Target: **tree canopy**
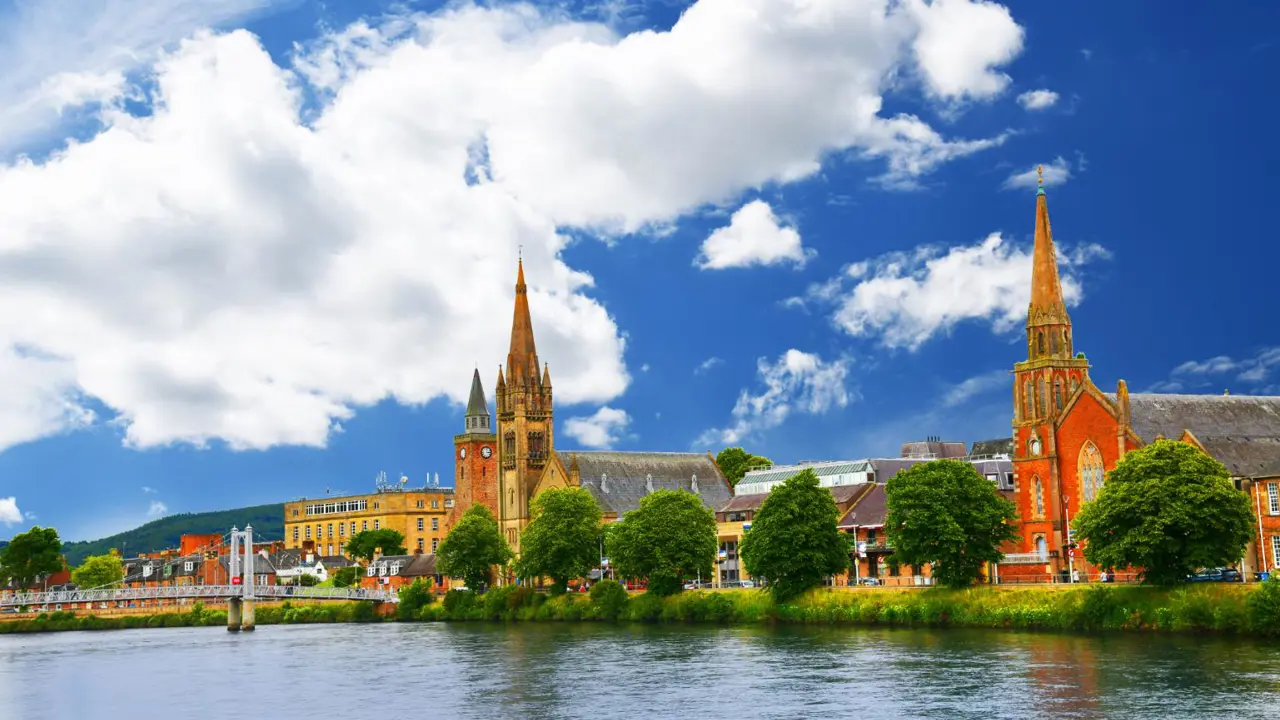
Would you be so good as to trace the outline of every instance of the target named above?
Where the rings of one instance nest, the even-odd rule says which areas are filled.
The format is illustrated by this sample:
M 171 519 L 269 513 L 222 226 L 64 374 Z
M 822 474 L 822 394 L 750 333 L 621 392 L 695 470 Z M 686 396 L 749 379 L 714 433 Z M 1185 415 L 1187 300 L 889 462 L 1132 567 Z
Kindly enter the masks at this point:
M 1106 482 L 1094 501 L 1084 504 L 1072 523 L 1077 541 L 1083 545 L 1084 556 L 1090 563 L 1103 568 L 1138 568 L 1146 582 L 1164 585 L 1180 582 L 1199 569 L 1238 563 L 1254 531 L 1252 509 L 1245 494 L 1236 489 L 1225 466 L 1187 443 L 1170 440 L 1158 440 L 1148 446 L 1128 452 L 1106 476 Z
M 358 586 L 360 582 L 360 576 L 364 574 L 364 569 L 357 565 L 353 565 L 340 568 L 331 575 L 334 588 L 341 588 L 354 586 Z
M 73 583 L 80 589 L 89 589 L 112 585 L 120 582 L 124 576 L 124 570 L 121 558 L 115 555 L 107 554 L 90 556 L 78 567 L 72 571 L 71 578 Z
M 531 503 L 532 518 L 520 536 L 520 556 L 516 563 L 516 573 L 523 578 L 551 577 L 555 591 L 564 591 L 569 580 L 586 575 L 598 562 L 602 512 L 596 502 L 587 490 L 580 488 L 552 488 L 539 493 Z
M 1018 516 L 1014 504 L 999 495 L 994 484 L 979 475 L 970 463 L 957 460 L 937 460 L 916 465 L 893 476 L 886 484 L 887 517 L 885 525 L 887 540 L 893 547 L 890 563 L 919 565 L 931 562 L 933 576 L 938 583 L 953 587 L 966 587 L 976 580 L 987 563 L 1002 559 L 1001 544 L 1018 538 L 1014 522 Z
M 849 567 L 849 539 L 837 529 L 839 511 L 829 490 L 820 487 L 818 478 L 812 470 L 806 469 L 772 490 L 754 516 L 751 528 L 743 538 L 739 554 L 746 569 L 751 575 L 767 579 L 777 600 L 788 599 L 822 583 L 826 577 L 840 573 Z
M 440 572 L 453 577 L 462 577 L 470 589 L 480 592 L 491 582 L 492 567 L 505 565 L 513 559 L 513 554 L 501 533 L 497 520 L 486 506 L 478 504 L 468 508 L 437 549 L 437 561 Z
M 626 514 L 619 522 L 611 523 L 610 531 L 606 534 L 610 559 L 619 575 L 628 578 L 646 578 L 649 591 L 659 595 L 673 594 L 681 590 L 685 581 L 699 576 L 710 579 L 713 575 L 713 563 L 717 549 L 717 528 L 714 515 L 693 493 L 674 490 L 658 490 L 643 497 L 637 509 Z
M 404 534 L 388 527 L 375 530 L 364 530 L 351 535 L 344 549 L 353 557 L 368 561 L 372 561 L 376 555 L 407 555 L 407 550 L 404 545 Z
M 36 526 L 26 532 L 18 534 L 12 537 L 7 546 L 0 550 L 0 580 L 12 581 L 17 588 L 24 589 L 32 587 L 41 576 L 59 571 L 63 568 L 63 560 L 60 554 L 61 542 L 55 529 Z
M 742 479 L 747 471 L 762 466 L 771 466 L 773 462 L 762 456 L 757 456 L 747 452 L 742 447 L 730 447 L 722 450 L 716 457 L 716 464 L 731 486 L 736 486 Z

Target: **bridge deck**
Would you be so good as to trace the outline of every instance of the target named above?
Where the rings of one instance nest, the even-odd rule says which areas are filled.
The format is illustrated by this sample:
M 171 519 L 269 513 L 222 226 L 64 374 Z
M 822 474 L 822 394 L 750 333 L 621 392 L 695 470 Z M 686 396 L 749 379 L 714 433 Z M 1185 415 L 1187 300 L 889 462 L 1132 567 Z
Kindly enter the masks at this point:
M 282 586 L 253 586 L 251 597 L 246 597 L 246 587 L 242 585 L 185 585 L 181 586 L 16 593 L 0 596 L 0 607 L 40 606 L 61 604 L 104 603 L 189 598 L 205 598 L 219 600 L 234 598 L 265 600 L 333 600 L 393 602 L 397 599 L 394 593 L 379 589 Z

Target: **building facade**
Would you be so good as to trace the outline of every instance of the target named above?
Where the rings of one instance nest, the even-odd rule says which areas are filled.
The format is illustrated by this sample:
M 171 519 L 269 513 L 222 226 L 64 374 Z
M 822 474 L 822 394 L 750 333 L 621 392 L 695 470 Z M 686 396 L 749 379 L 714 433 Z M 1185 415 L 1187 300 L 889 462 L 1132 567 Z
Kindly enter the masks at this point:
M 496 519 L 500 517 L 499 496 L 499 455 L 496 435 L 491 424 L 491 416 L 478 369 L 474 373 L 464 421 L 464 432 L 454 437 L 455 477 L 455 503 L 448 524 L 451 528 L 466 510 L 476 504 L 486 506 Z
M 367 530 L 392 529 L 404 534 L 406 548 L 410 553 L 417 552 L 433 553 L 447 533 L 449 515 L 454 506 L 454 489 L 447 487 L 430 487 L 411 489 L 391 486 L 370 494 L 291 501 L 285 504 L 285 544 L 287 548 L 326 557 L 339 556 L 349 557 L 344 547 L 352 535 Z
M 1031 297 L 1026 328 L 1026 359 L 1014 364 L 1013 431 L 1014 496 L 1019 515 L 1019 540 L 999 568 L 1002 579 L 1042 579 L 1074 570 L 1092 578 L 1099 570 L 1087 565 L 1073 544 L 1070 522 L 1084 504 L 1097 497 L 1107 474 L 1126 453 L 1162 438 L 1189 442 L 1224 464 L 1242 490 L 1250 493 L 1258 513 L 1258 536 L 1242 560 L 1242 571 L 1267 570 L 1280 564 L 1280 496 L 1271 514 L 1270 493 L 1280 493 L 1280 397 L 1143 394 L 1130 394 L 1122 379 L 1113 393 L 1104 393 L 1094 384 L 1085 355 L 1075 351 L 1072 325 L 1064 301 L 1044 189 L 1037 190 Z

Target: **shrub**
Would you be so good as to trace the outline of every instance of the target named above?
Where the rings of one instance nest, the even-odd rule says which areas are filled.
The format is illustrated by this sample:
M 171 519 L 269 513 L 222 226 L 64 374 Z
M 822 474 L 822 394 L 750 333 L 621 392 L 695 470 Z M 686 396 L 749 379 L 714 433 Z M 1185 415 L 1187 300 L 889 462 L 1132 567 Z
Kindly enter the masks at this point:
M 434 601 L 434 597 L 430 590 L 430 584 L 418 579 L 398 592 L 399 602 L 397 608 L 397 618 L 402 621 L 409 621 L 416 620 L 420 609 Z
M 1247 609 L 1249 620 L 1253 630 L 1259 634 L 1271 636 L 1280 635 L 1280 575 L 1273 574 L 1247 599 Z
M 590 591 L 590 601 L 595 608 L 596 616 L 603 620 L 615 621 L 620 617 L 626 608 L 628 600 L 628 594 L 624 586 L 614 580 L 605 579 L 593 586 Z
M 453 619 L 467 619 L 468 614 L 474 609 L 478 608 L 479 604 L 473 590 L 451 589 L 446 594 L 443 601 L 443 606 L 447 616 Z

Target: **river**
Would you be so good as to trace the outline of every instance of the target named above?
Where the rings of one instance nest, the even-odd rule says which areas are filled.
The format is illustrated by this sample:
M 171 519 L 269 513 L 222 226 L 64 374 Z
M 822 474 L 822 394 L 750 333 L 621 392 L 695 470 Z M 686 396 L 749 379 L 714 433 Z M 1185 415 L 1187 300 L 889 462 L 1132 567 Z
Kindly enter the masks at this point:
M 231 634 L 220 628 L 190 628 L 0 636 L 0 720 L 279 720 L 461 718 L 810 718 L 1213 718 L 1280 718 L 1280 645 L 1193 637 L 1157 636 L 1084 637 L 991 631 L 623 626 L 580 624 L 390 624 L 262 626 L 253 634 Z

